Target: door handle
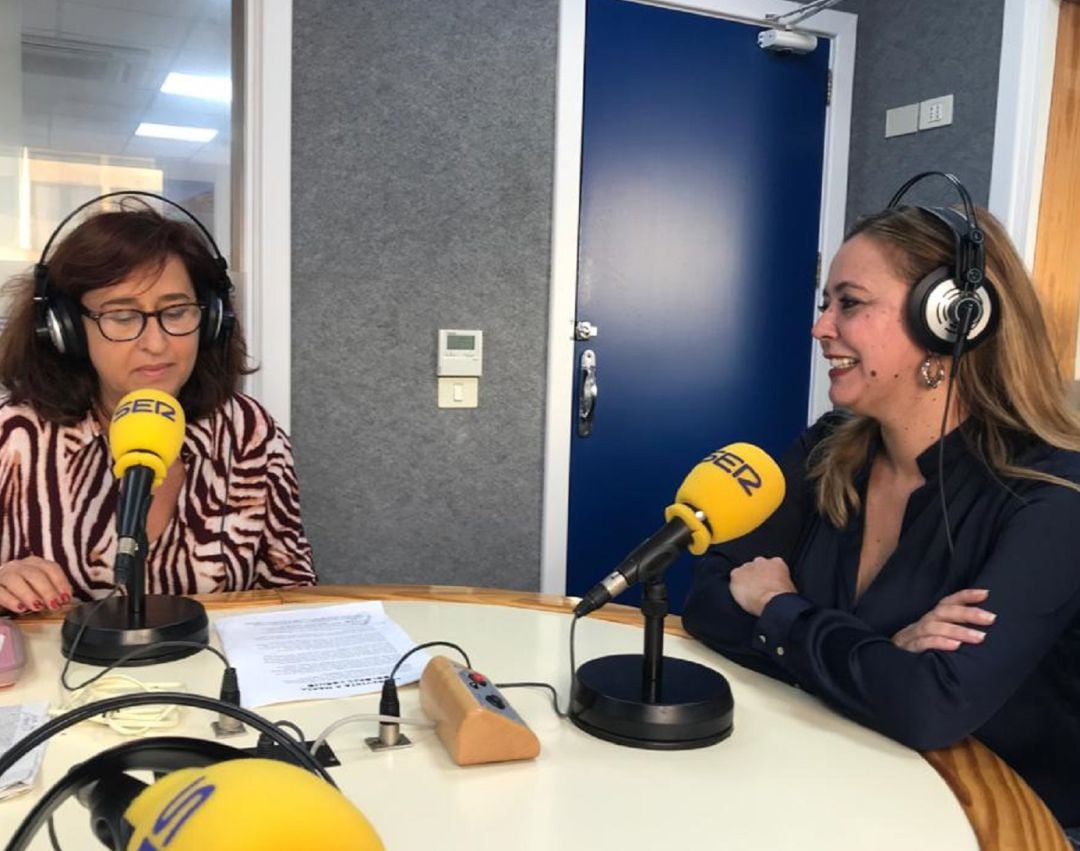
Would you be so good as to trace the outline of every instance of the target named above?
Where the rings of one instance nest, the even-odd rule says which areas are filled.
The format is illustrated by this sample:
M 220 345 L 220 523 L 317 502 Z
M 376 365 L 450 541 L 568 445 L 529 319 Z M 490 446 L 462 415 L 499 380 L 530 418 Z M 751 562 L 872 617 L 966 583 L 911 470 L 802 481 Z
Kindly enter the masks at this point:
M 588 349 L 581 353 L 580 362 L 580 385 L 578 405 L 577 429 L 579 437 L 589 437 L 592 431 L 598 393 L 596 373 L 596 356 L 594 350 Z

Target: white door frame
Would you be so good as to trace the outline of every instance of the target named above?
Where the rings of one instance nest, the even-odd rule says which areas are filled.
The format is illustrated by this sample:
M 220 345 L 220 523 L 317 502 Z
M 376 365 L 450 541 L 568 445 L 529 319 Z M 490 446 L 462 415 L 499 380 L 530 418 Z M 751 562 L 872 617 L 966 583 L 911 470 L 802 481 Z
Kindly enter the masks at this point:
M 245 119 L 244 123 L 242 268 L 232 278 L 240 290 L 244 330 L 251 359 L 260 369 L 246 379 L 245 391 L 258 398 L 287 432 L 291 424 L 291 100 L 292 0 L 251 0 L 246 4 L 245 39 Z
M 1003 222 L 1029 268 L 1033 266 L 1055 59 L 1060 0 L 1004 0 L 1003 32 L 989 202 L 989 210 Z
M 579 212 L 584 60 L 585 0 L 560 0 L 551 269 L 550 283 L 541 557 L 541 592 L 565 594 L 571 433 L 568 403 L 572 393 Z M 849 13 L 825 11 L 807 20 L 801 29 L 831 38 L 832 102 L 826 118 L 819 248 L 825 258 L 829 257 L 842 243 L 846 206 L 849 144 L 857 17 Z M 799 4 L 782 0 L 677 0 L 650 4 L 760 24 L 766 14 L 781 14 L 800 8 Z M 829 410 L 827 374 L 819 365 L 820 358 L 811 359 L 811 388 L 808 420 Z M 813 316 L 807 315 L 808 332 Z M 662 506 L 657 506 L 659 524 Z M 679 483 L 671 482 L 673 492 Z

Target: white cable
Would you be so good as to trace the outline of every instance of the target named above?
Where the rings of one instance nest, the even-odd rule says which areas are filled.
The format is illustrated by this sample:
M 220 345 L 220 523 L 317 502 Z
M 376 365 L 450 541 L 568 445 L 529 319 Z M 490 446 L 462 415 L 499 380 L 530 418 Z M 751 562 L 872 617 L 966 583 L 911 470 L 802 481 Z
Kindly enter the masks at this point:
M 401 716 L 396 716 L 368 713 L 361 713 L 341 718 L 331 724 L 318 735 L 310 749 L 310 754 L 315 755 L 325 742 L 329 735 L 344 725 L 358 721 L 376 721 L 382 723 L 391 723 L 430 729 L 434 728 L 435 724 L 425 719 L 418 719 Z
M 112 673 L 89 685 L 71 692 L 59 707 L 50 710 L 50 714 L 55 716 L 98 700 L 131 694 L 185 690 L 185 684 L 176 682 L 146 683 L 124 674 Z M 167 705 L 139 706 L 114 710 L 92 717 L 88 720 L 107 726 L 118 734 L 126 736 L 140 736 L 153 731 L 176 727 L 179 722 L 179 706 Z
M 838 4 L 842 0 L 812 0 L 801 7 L 780 15 L 767 15 L 766 19 L 787 29 L 800 22 Z

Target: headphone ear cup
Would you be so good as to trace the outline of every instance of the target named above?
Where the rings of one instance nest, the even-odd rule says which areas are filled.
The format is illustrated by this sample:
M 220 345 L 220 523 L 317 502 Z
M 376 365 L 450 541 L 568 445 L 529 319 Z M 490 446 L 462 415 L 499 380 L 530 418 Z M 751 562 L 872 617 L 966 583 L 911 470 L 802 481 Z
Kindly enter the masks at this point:
M 199 347 L 205 349 L 214 345 L 220 336 L 222 320 L 222 302 L 220 296 L 211 288 L 205 294 L 203 300 L 205 306 L 200 327 Z
M 223 274 L 220 282 L 206 290 L 202 298 L 205 307 L 200 328 L 200 348 L 207 348 L 218 343 L 224 344 L 228 341 L 235 323 L 235 315 L 228 300 L 231 286 L 228 276 Z
M 906 306 L 906 318 L 912 335 L 921 347 L 938 354 L 953 354 L 957 329 L 954 306 L 963 296 L 963 290 L 957 286 L 953 269 L 939 266 L 914 285 L 908 295 Z M 997 295 L 992 284 L 987 280 L 970 294 L 978 304 L 976 316 L 963 349 L 970 350 L 988 339 L 996 329 L 1000 314 Z
M 78 360 L 86 360 L 88 353 L 85 329 L 80 310 L 75 300 L 66 293 L 49 290 L 48 303 L 45 315 L 45 331 L 54 348 L 62 355 Z

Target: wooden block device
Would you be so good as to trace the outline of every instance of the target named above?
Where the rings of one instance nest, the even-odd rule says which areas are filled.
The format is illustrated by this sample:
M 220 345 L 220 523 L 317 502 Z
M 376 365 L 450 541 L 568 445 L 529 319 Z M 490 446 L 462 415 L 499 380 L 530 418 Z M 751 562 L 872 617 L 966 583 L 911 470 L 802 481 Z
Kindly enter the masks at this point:
M 453 760 L 460 765 L 466 765 L 536 758 L 540 749 L 539 740 L 486 676 L 454 662 L 444 656 L 436 656 L 426 666 L 420 681 L 420 694 L 422 710 L 436 725 L 436 731 Z

